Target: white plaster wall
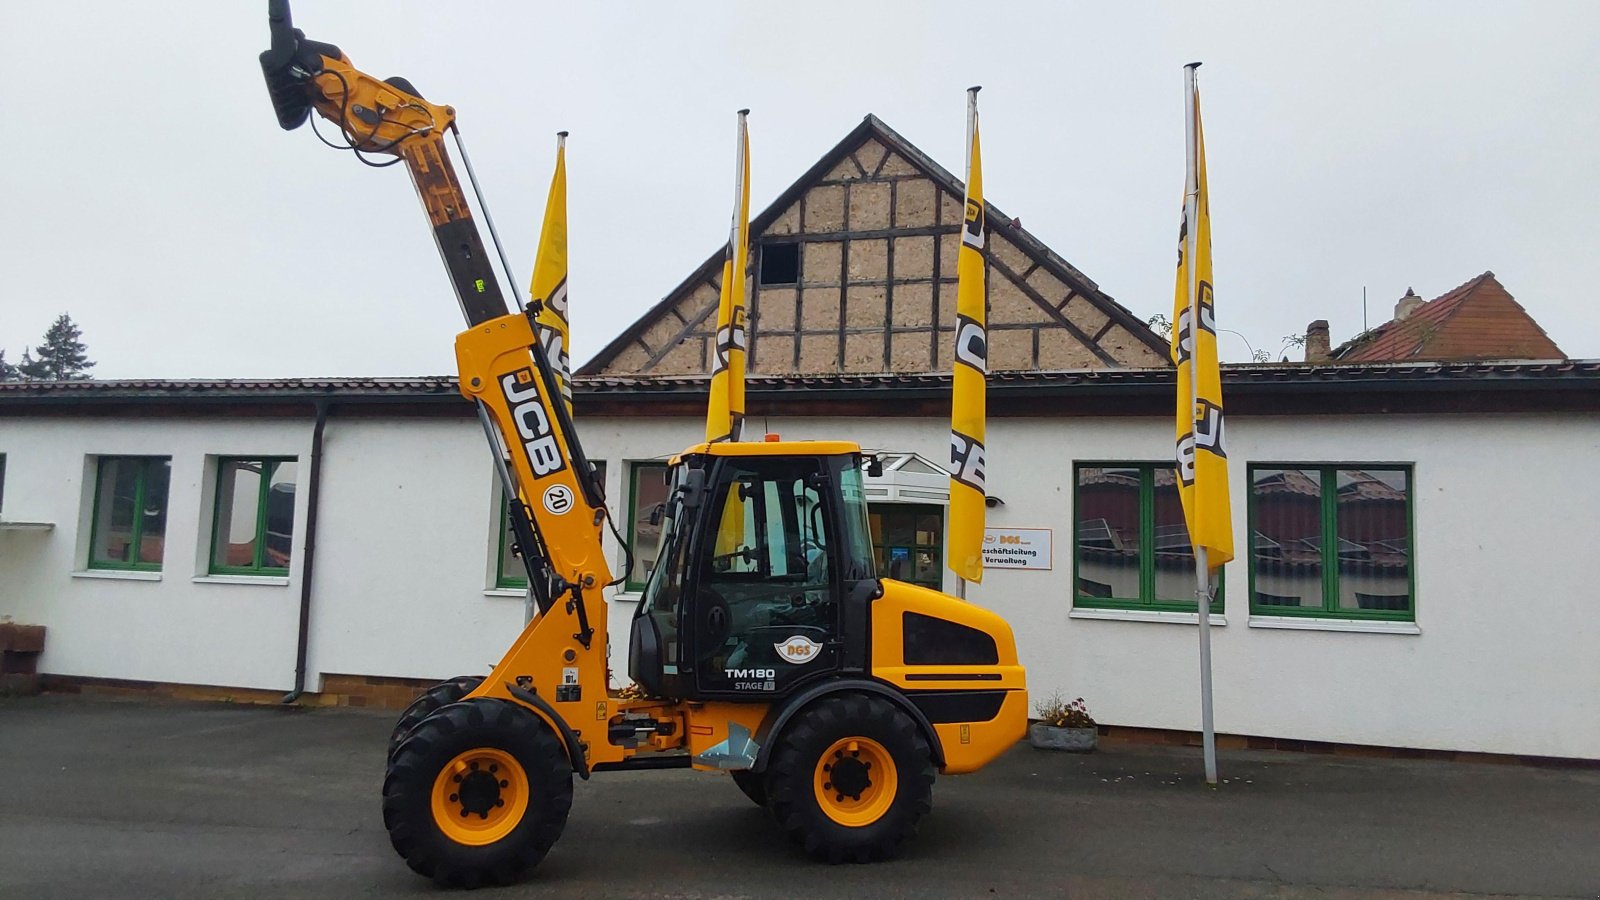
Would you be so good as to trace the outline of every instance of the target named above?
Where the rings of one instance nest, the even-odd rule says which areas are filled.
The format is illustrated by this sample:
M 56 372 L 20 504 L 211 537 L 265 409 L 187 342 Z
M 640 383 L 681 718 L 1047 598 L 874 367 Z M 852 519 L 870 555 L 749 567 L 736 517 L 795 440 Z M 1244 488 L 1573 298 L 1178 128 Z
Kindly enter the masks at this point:
M 1228 568 L 1226 625 L 1213 628 L 1217 727 L 1221 732 L 1396 746 L 1600 758 L 1600 628 L 1593 617 L 1590 569 L 1600 557 L 1600 483 L 1588 475 L 1600 452 L 1600 417 L 1531 415 L 1482 417 L 1233 417 L 1229 427 L 1237 547 L 1244 548 L 1248 461 L 1414 464 L 1418 635 L 1251 628 L 1244 560 Z M 120 678 L 287 688 L 292 674 L 305 489 L 299 490 L 294 568 L 288 586 L 197 583 L 205 453 L 286 453 L 308 458 L 310 422 L 11 419 L 0 428 L 0 451 L 9 454 L 4 516 L 55 521 L 50 534 L 0 532 L 0 612 L 51 626 L 45 671 Z M 485 670 L 508 647 L 522 623 L 522 600 L 492 589 L 498 502 L 487 450 L 475 421 L 335 418 L 328 423 L 313 600 L 309 687 L 325 672 L 433 678 Z M 1081 695 L 1107 724 L 1198 729 L 1197 635 L 1194 624 L 1071 618 L 1072 461 L 1163 459 L 1171 453 L 1170 424 L 1164 419 L 1002 419 L 989 422 L 990 492 L 1006 504 L 988 512 L 990 526 L 1054 529 L 1053 571 L 990 570 L 968 596 L 1005 614 L 1014 627 L 1033 693 Z M 171 453 L 174 464 L 166 573 L 157 583 L 72 578 L 86 453 Z M 584 418 L 579 427 L 591 459 L 607 461 L 607 494 L 619 520 L 625 516 L 628 462 L 664 458 L 701 438 L 703 424 L 695 419 Z M 947 423 L 930 419 L 757 419 L 751 425 L 790 438 L 851 438 L 874 450 L 914 451 L 936 461 L 947 455 Z M 609 601 L 613 672 L 625 684 L 627 631 L 636 600 L 623 594 Z
M 290 576 L 280 583 L 261 584 L 223 577 L 198 581 L 208 567 L 214 455 L 309 457 L 311 420 L 51 418 L 9 418 L 0 423 L 0 450 L 7 458 L 3 516 L 6 520 L 53 522 L 51 531 L 0 530 L 0 615 L 49 627 L 40 669 L 54 674 L 288 690 L 293 682 L 305 509 L 304 466 L 298 488 Z M 96 578 L 73 574 L 84 571 L 94 475 L 93 455 L 168 455 L 172 460 L 163 568 L 159 580 L 140 580 L 110 572 Z
M 311 672 L 429 678 L 484 672 L 507 650 L 523 625 L 523 595 L 494 588 L 499 536 L 499 489 L 482 430 L 475 420 L 334 419 L 325 431 L 323 489 L 319 516 L 309 666 Z M 605 462 L 608 503 L 619 522 L 626 517 L 628 462 L 663 458 L 699 438 L 704 424 L 658 420 L 579 420 L 579 427 L 589 459 Z M 607 603 L 614 681 L 626 685 L 627 633 L 636 597 Z M 605 542 L 614 575 L 622 573 L 623 551 L 608 535 Z
M 1417 635 L 1251 628 L 1246 559 L 1228 567 L 1226 626 L 1213 628 L 1216 727 L 1225 732 L 1310 740 L 1555 756 L 1600 757 L 1600 627 L 1595 620 L 1588 568 L 1600 553 L 1600 481 L 1587 476 L 1600 452 L 1600 418 L 1592 416 L 1234 417 L 1229 426 L 1236 547 L 1246 547 L 1247 462 L 1411 462 L 1415 478 Z M 1001 611 L 1012 622 L 1035 696 L 1057 691 L 1086 698 L 1103 722 L 1178 729 L 1199 728 L 1197 628 L 1192 624 L 1071 618 L 1072 463 L 1076 460 L 1162 460 L 1171 454 L 1170 424 L 1164 419 L 1000 419 L 989 422 L 989 488 L 1006 504 L 987 513 L 989 526 L 1054 528 L 1054 569 L 1048 572 L 990 570 L 968 598 Z M 948 426 L 941 420 L 756 419 L 753 424 L 792 439 L 846 437 L 873 448 L 945 457 Z M 697 439 L 699 422 L 642 419 L 585 423 L 586 442 L 596 456 L 647 458 L 655 448 L 675 448 Z

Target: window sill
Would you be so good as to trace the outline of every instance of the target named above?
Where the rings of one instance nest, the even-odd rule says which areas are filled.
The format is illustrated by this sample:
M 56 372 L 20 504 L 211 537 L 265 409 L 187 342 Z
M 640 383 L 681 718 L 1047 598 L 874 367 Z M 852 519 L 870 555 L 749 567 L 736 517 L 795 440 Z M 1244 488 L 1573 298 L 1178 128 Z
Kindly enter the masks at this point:
M 286 576 L 216 575 L 195 576 L 191 580 L 195 583 L 279 586 L 288 586 L 291 580 Z
M 1418 635 L 1422 632 L 1415 622 L 1394 621 L 1252 615 L 1248 619 L 1248 628 L 1286 629 L 1412 635 Z
M 70 577 L 79 578 L 123 580 L 160 582 L 163 578 L 163 573 L 159 571 L 135 570 L 96 569 L 73 571 Z
M 639 603 L 642 599 L 642 592 L 626 592 L 618 591 L 612 595 L 611 600 L 632 603 Z
M 510 588 L 502 588 L 498 587 L 486 589 L 482 592 L 485 597 L 505 598 L 526 599 L 528 592 L 526 589 Z
M 1148 622 L 1193 625 L 1199 625 L 1199 613 L 1145 610 L 1086 608 L 1079 607 L 1069 611 L 1068 618 Z M 1209 617 L 1210 624 L 1214 626 L 1227 626 L 1225 614 L 1212 613 Z

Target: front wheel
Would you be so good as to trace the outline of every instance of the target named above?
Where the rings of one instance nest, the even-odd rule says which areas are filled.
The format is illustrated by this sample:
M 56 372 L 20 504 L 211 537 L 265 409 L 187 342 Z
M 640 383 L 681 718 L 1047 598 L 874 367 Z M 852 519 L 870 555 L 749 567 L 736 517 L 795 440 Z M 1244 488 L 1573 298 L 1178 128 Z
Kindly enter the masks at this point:
M 813 856 L 833 863 L 845 861 L 867 862 L 895 857 L 930 809 L 935 771 L 928 742 L 912 718 L 887 700 L 855 693 L 825 698 L 800 713 L 782 733 L 768 769 L 767 795 L 772 813 L 785 832 Z
M 562 833 L 572 801 L 571 768 L 561 744 L 549 727 L 532 712 L 508 700 L 475 698 L 441 708 L 420 722 L 394 754 L 383 788 L 383 818 L 394 848 L 413 870 L 442 884 L 461 887 L 512 883 L 537 865 Z

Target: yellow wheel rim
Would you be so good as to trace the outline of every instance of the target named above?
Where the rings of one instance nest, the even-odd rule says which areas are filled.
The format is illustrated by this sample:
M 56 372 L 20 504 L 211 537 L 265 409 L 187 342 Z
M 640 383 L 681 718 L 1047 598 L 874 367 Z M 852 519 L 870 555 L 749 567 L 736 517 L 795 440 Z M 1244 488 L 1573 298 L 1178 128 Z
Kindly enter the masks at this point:
M 525 771 L 519 762 L 507 752 L 494 748 L 474 748 L 458 755 L 441 769 L 434 783 L 431 799 L 433 819 L 445 836 L 460 844 L 474 846 L 491 844 L 504 838 L 522 821 L 529 804 L 529 782 Z
M 814 774 L 814 793 L 821 810 L 834 822 L 849 827 L 862 827 L 878 821 L 892 806 L 897 792 L 896 769 L 891 755 L 883 745 L 866 737 L 853 737 L 838 740 L 826 750 L 817 763 Z

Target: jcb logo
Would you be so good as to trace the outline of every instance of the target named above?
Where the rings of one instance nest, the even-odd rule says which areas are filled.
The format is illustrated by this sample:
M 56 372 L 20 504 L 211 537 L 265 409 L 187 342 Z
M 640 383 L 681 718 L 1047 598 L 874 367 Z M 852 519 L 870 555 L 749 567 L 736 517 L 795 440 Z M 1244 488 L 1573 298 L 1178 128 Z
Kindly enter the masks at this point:
M 985 217 L 982 205 L 976 201 L 968 198 L 965 205 L 965 219 L 962 234 L 962 242 L 968 246 L 981 251 L 983 247 L 983 230 L 985 222 Z
M 501 377 L 501 387 L 536 478 L 564 470 L 565 464 L 533 373 L 530 369 L 522 369 Z
M 986 465 L 985 448 L 981 442 L 953 430 L 951 436 L 951 473 L 952 477 L 982 494 L 986 493 Z
M 980 374 L 987 374 L 987 341 L 985 325 L 972 318 L 958 314 L 955 348 L 955 360 L 972 368 Z
M 1179 438 L 1177 443 L 1178 473 L 1183 485 L 1190 486 L 1195 482 L 1196 449 L 1208 451 L 1219 457 L 1226 458 L 1223 409 L 1201 398 L 1196 405 L 1192 432 Z
M 718 329 L 716 336 L 715 358 L 713 362 L 713 375 L 729 369 L 732 354 L 736 351 L 742 353 L 747 352 L 747 345 L 745 311 L 741 305 L 733 309 L 732 324 Z
M 1178 334 L 1179 363 L 1187 362 L 1194 354 L 1196 337 L 1191 309 L 1187 307 L 1180 312 L 1176 326 Z M 1209 283 L 1202 281 L 1199 285 L 1199 329 L 1215 337 L 1213 289 Z

